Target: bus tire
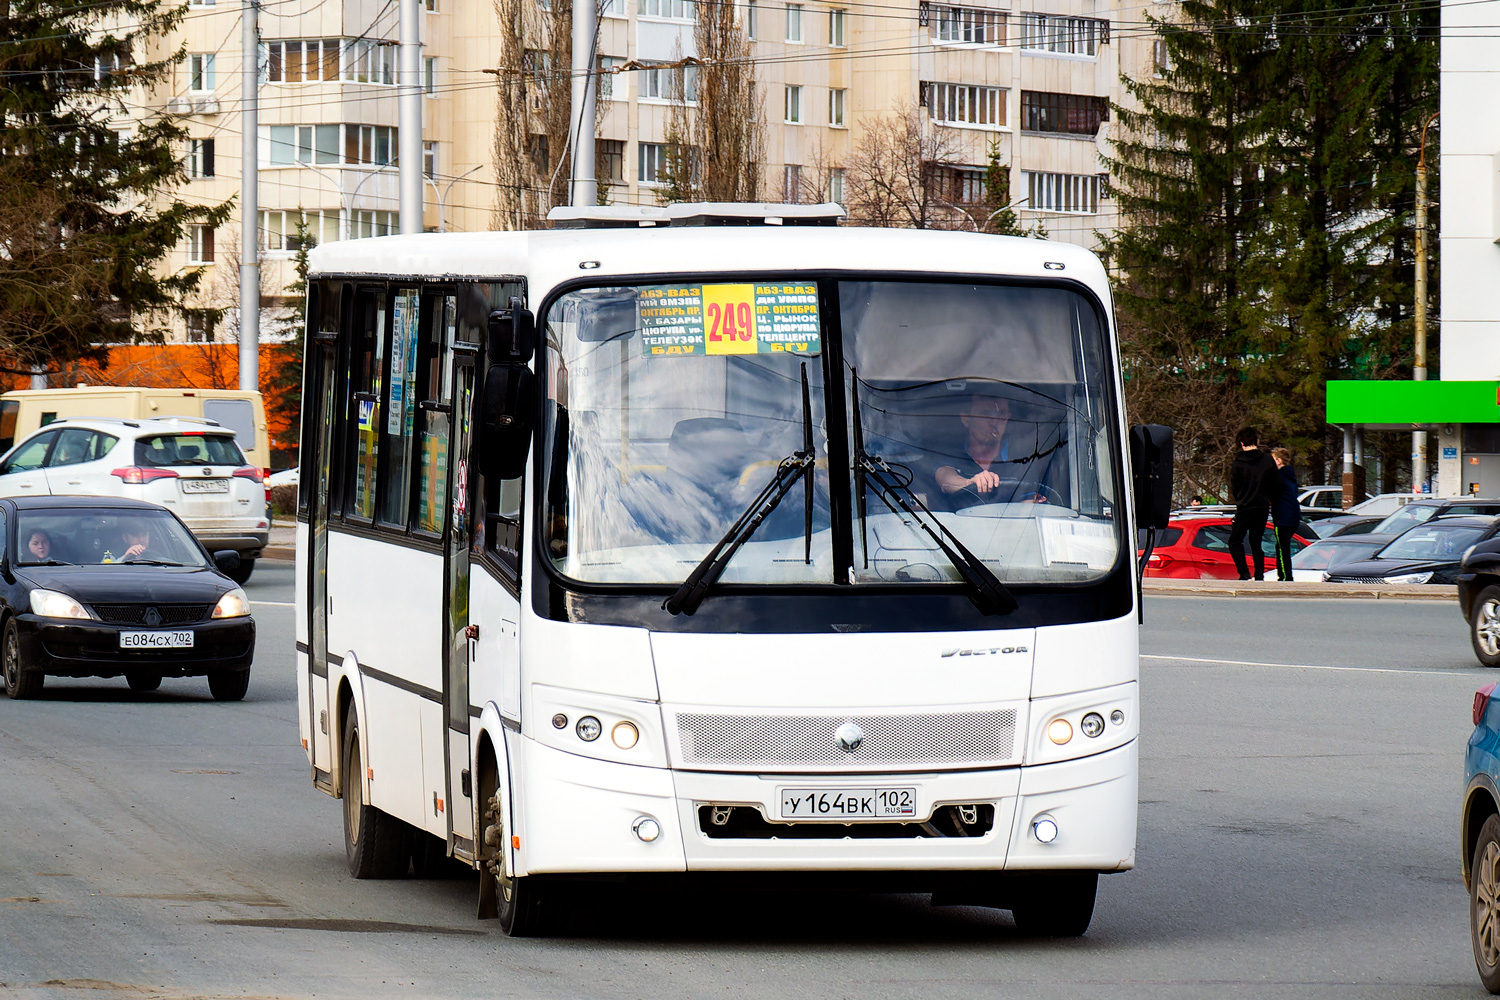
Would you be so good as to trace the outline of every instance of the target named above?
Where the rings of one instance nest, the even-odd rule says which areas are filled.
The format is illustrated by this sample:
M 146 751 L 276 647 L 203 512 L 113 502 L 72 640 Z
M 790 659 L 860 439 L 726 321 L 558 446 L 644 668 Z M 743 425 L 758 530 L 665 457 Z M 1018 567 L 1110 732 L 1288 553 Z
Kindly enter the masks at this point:
M 1012 904 L 1011 911 L 1017 928 L 1022 934 L 1040 937 L 1078 937 L 1084 935 L 1090 925 L 1095 904 L 1098 875 L 1093 872 L 1066 872 L 1028 878 L 1021 897 Z
M 44 684 L 44 674 L 26 669 L 22 659 L 16 622 L 12 619 L 5 624 L 3 636 L 3 667 L 6 695 L 14 700 L 35 698 L 40 692 Z
M 403 823 L 365 802 L 362 777 L 364 772 L 361 740 L 355 711 L 351 705 L 346 718 L 343 746 L 343 800 L 344 838 L 349 873 L 356 879 L 388 879 L 404 876 L 409 864 L 409 835 Z
M 555 888 L 532 877 L 518 877 L 507 871 L 504 848 L 506 837 L 500 792 L 493 792 L 486 798 L 483 833 L 483 842 L 492 850 L 482 870 L 482 877 L 493 880 L 495 909 L 503 932 L 510 937 L 543 937 L 553 933 L 557 920 L 560 901 Z

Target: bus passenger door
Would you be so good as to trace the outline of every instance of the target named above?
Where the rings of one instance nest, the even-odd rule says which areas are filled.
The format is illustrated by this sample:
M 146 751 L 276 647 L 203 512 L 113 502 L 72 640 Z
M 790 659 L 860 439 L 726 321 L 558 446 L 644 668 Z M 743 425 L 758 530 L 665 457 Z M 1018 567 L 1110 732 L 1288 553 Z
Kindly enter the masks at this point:
M 445 543 L 446 583 L 445 612 L 446 630 L 444 696 L 446 726 L 447 785 L 449 836 L 455 847 L 473 853 L 473 795 L 470 726 L 469 665 L 475 625 L 470 610 L 470 548 L 475 512 L 471 447 L 474 397 L 474 354 L 459 350 L 454 358 L 452 430 L 449 469 L 450 520 Z
M 305 455 L 302 464 L 303 474 L 316 476 L 308 500 L 310 557 L 307 561 L 308 661 L 310 753 L 314 769 L 331 774 L 334 765 L 329 735 L 339 723 L 330 717 L 328 699 L 328 634 L 327 627 L 328 527 L 332 434 L 335 412 L 334 369 L 336 352 L 333 344 L 314 342 L 308 345 L 318 352 L 316 365 L 311 367 L 319 384 L 309 388 L 308 398 L 318 400 L 318 415 L 315 431 L 314 451 L 309 464 Z

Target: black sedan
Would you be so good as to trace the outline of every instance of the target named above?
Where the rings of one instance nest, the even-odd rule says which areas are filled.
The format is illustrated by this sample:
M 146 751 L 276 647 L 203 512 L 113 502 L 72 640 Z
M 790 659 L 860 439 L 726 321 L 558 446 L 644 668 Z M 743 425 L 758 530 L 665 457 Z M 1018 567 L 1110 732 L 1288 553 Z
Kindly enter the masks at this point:
M 1410 528 L 1383 546 L 1369 558 L 1340 564 L 1327 572 L 1327 582 L 1397 584 L 1453 584 L 1458 576 L 1460 561 L 1465 551 L 1482 537 L 1494 524 L 1494 518 L 1487 516 L 1462 515 L 1435 518 Z
M 127 499 L 57 496 L 31 496 L 0 500 L 0 612 L 5 688 L 10 699 L 32 698 L 42 689 L 46 675 L 73 677 L 125 677 L 133 690 L 154 690 L 165 677 L 206 676 L 215 700 L 240 700 L 247 691 L 256 633 L 247 595 L 219 570 L 233 568 L 239 557 L 233 552 L 216 553 L 213 560 L 177 517 L 161 506 Z

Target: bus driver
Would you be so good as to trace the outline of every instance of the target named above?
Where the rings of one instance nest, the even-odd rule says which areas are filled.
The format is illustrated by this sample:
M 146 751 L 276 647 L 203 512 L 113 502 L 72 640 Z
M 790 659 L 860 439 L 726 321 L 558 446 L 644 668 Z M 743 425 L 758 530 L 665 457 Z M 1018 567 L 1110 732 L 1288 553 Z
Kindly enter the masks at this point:
M 1001 397 L 973 395 L 959 418 L 966 432 L 961 447 L 944 449 L 949 456 L 961 451 L 960 461 L 938 465 L 932 476 L 953 510 L 957 510 L 980 504 L 1011 502 L 1047 502 L 1048 498 L 1032 453 L 1032 447 L 1005 435 L 1011 416 L 1011 401 Z

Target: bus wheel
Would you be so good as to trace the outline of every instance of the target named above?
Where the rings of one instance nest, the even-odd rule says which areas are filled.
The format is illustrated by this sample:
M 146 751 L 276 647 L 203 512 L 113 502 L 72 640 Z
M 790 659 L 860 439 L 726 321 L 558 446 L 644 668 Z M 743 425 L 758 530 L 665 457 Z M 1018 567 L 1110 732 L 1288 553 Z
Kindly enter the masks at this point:
M 1090 924 L 1095 904 L 1098 873 L 1068 872 L 1028 879 L 1024 896 L 1010 908 L 1018 930 L 1025 935 L 1045 937 L 1079 937 L 1086 932 Z
M 345 846 L 349 872 L 355 879 L 380 879 L 401 877 L 405 874 L 409 863 L 409 841 L 403 823 L 365 802 L 362 779 L 364 770 L 361 743 L 356 714 L 351 705 L 346 718 L 343 748 L 343 810 Z
M 482 842 L 493 852 L 486 860 L 482 877 L 493 879 L 496 911 L 502 931 L 509 937 L 535 937 L 549 934 L 556 917 L 555 910 L 558 902 L 555 892 L 548 892 L 549 887 L 531 877 L 517 877 L 506 870 L 505 855 L 506 834 L 503 823 L 503 809 L 499 792 L 495 792 L 486 799 Z

